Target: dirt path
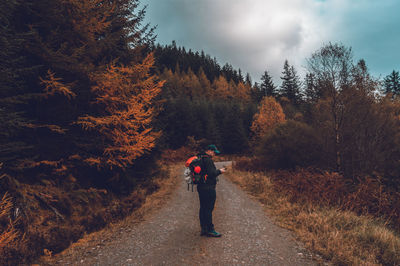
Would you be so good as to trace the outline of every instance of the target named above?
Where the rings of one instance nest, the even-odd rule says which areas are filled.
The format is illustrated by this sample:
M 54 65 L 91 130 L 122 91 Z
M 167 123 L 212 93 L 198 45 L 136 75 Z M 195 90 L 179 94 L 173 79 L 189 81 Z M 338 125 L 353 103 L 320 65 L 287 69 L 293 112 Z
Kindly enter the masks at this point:
M 220 238 L 201 237 L 198 219 L 198 211 L 199 205 L 197 192 L 187 191 L 187 185 L 182 181 L 170 200 L 163 208 L 149 216 L 146 220 L 138 224 L 126 224 L 114 233 L 112 238 L 98 240 L 83 248 L 73 248 L 73 257 L 69 251 L 57 257 L 57 263 L 61 265 L 201 265 L 312 265 L 316 264 L 304 254 L 308 254 L 292 239 L 290 232 L 276 226 L 271 221 L 265 214 L 262 206 L 222 176 L 217 187 L 217 199 L 213 217 L 216 230 L 224 235 Z

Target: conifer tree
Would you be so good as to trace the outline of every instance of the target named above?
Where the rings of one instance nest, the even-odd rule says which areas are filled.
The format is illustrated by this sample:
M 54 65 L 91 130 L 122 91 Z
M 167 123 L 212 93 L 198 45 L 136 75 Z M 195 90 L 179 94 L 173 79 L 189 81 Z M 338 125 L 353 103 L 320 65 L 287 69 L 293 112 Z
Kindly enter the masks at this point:
M 21 166 L 27 165 L 24 161 L 41 160 L 54 160 L 67 159 L 71 154 L 83 153 L 85 158 L 104 158 L 109 156 L 109 165 L 123 166 L 132 161 L 135 156 L 143 153 L 139 146 L 134 156 L 132 147 L 123 152 L 123 142 L 130 138 L 119 139 L 123 134 L 117 134 L 111 139 L 111 126 L 107 129 L 106 125 L 111 120 L 106 116 L 118 111 L 127 118 L 122 110 L 128 109 L 129 103 L 120 104 L 118 108 L 113 105 L 98 107 L 102 104 L 90 104 L 103 97 L 113 98 L 91 88 L 102 88 L 107 77 L 121 77 L 109 89 L 115 89 L 123 78 L 124 66 L 138 74 L 143 70 L 135 69 L 135 65 L 145 68 L 142 62 L 147 48 L 153 40 L 152 31 L 147 25 L 142 25 L 144 10 L 138 10 L 139 0 L 101 1 L 56 0 L 52 1 L 40 0 L 28 0 L 24 1 L 2 1 L 0 5 L 1 32 L 17 37 L 15 43 L 13 38 L 7 38 L 7 42 L 13 46 L 12 52 L 4 62 L 10 70 L 14 64 L 21 71 L 12 71 L 18 74 L 22 85 L 10 80 L 12 90 L 6 92 L 5 98 L 13 96 L 14 100 L 4 112 L 9 118 L 2 116 L 3 108 L 0 112 L 0 121 L 7 120 L 17 124 L 20 132 L 12 135 L 26 142 L 25 148 L 30 147 L 34 150 L 24 157 Z M 87 117 L 86 126 L 99 129 L 96 136 L 87 137 L 76 125 L 78 117 Z M 148 83 L 139 83 L 150 89 L 153 76 L 146 72 Z M 95 120 L 89 121 L 90 117 L 102 120 L 104 128 L 95 126 Z M 130 153 L 125 161 L 117 156 L 118 146 L 121 153 Z M 9 17 L 10 23 L 3 24 L 3 12 L 10 12 Z M 137 134 L 141 136 L 150 126 L 141 126 Z M 143 92 L 142 99 L 149 99 L 148 90 L 142 90 L 138 95 Z M 129 127 L 116 118 L 114 122 Z M 22 59 L 20 64 L 12 63 L 18 58 Z M 134 108 L 140 108 L 142 103 L 145 107 L 147 102 L 142 102 Z M 95 142 L 100 139 L 106 140 L 107 143 Z M 14 5 L 7 9 L 2 8 L 10 4 Z M 7 137 L 8 142 L 12 144 L 11 137 Z M 18 12 L 11 11 L 18 6 Z M 144 119 L 144 114 L 137 119 Z M 144 107 L 148 113 L 151 109 Z M 18 112 L 20 107 L 24 112 Z M 115 144 L 114 149 L 109 145 Z M 20 151 L 13 154 L 22 154 Z M 141 79 L 136 75 L 136 80 Z
M 209 116 L 207 118 L 205 128 L 205 137 L 209 142 L 214 143 L 218 146 L 221 142 L 220 130 L 218 126 L 217 125 L 214 113 L 211 112 Z
M 239 153 L 244 151 L 248 146 L 248 140 L 246 136 L 246 132 L 243 126 L 242 116 L 240 110 L 239 104 L 233 104 L 227 112 L 223 122 L 222 135 L 223 136 L 222 143 L 223 148 L 224 152 L 229 153 Z
M 202 88 L 199 80 L 197 76 L 192 70 L 190 67 L 189 67 L 187 75 L 190 83 L 190 90 L 188 94 L 189 96 L 198 98 L 202 96 Z
M 221 75 L 215 80 L 214 81 L 212 86 L 213 88 L 213 96 L 217 98 L 223 99 L 227 99 L 231 94 L 229 88 L 229 84 L 225 78 L 225 77 Z
M 276 87 L 273 82 L 272 79 L 273 78 L 269 75 L 268 71 L 265 71 L 261 78 L 261 82 L 260 86 L 262 97 L 267 96 L 276 96 Z
M 237 86 L 236 92 L 236 96 L 235 97 L 241 101 L 242 101 L 245 103 L 250 101 L 251 97 L 251 89 L 247 84 L 246 86 L 243 82 L 239 82 Z
M 97 148 L 101 149 L 102 153 L 97 156 L 95 154 L 85 159 L 89 163 L 108 168 L 118 167 L 124 169 L 136 159 L 153 148 L 160 133 L 154 131 L 152 127 L 152 121 L 156 111 L 154 104 L 154 100 L 163 87 L 163 82 L 156 82 L 154 76 L 149 76 L 150 69 L 153 65 L 154 61 L 153 55 L 149 54 L 144 60 L 142 64 L 133 66 L 117 66 L 113 63 L 107 68 L 105 72 L 97 74 L 92 77 L 96 84 L 92 89 L 96 96 L 96 104 L 105 109 L 102 116 L 94 116 L 88 115 L 80 117 L 78 122 L 84 129 L 96 132 L 100 139 Z
M 197 74 L 200 85 L 200 95 L 207 98 L 210 97 L 211 93 L 211 84 L 204 71 L 202 67 L 200 67 L 198 72 Z
M 279 124 L 285 122 L 285 115 L 281 106 L 274 98 L 270 96 L 271 97 L 264 97 L 260 104 L 258 108 L 258 112 L 254 115 L 253 120 L 251 127 L 251 132 L 252 130 L 255 140 L 259 139 L 265 135 L 269 131 Z
M 384 85 L 385 93 L 388 94 L 390 93 L 394 95 L 400 95 L 400 78 L 399 71 L 397 71 L 393 70 L 391 74 L 387 75 L 384 80 Z
M 316 82 L 315 75 L 311 73 L 307 73 L 305 79 L 305 96 L 306 100 L 310 103 L 316 103 L 320 96 L 318 93 L 317 85 Z
M 282 82 L 280 90 L 280 95 L 287 98 L 288 99 L 295 105 L 299 103 L 301 98 L 300 91 L 300 85 L 299 78 L 294 68 L 294 67 L 289 65 L 288 60 L 285 60 L 285 61 L 282 74 L 284 76 L 281 76 Z
M 246 74 L 245 84 L 251 87 L 252 87 L 252 81 L 251 77 L 249 73 Z

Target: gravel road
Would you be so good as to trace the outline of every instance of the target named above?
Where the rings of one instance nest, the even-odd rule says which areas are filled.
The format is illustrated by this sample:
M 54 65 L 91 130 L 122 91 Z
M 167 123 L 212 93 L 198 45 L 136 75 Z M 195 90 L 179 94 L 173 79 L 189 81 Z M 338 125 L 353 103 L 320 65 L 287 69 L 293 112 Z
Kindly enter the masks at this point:
M 224 235 L 220 238 L 201 237 L 198 216 L 199 203 L 197 192 L 188 191 L 182 176 L 182 181 L 168 203 L 161 209 L 149 216 L 142 223 L 129 224 L 122 228 L 111 239 L 101 240 L 83 249 L 74 250 L 74 256 L 68 256 L 68 252 L 57 259 L 58 264 L 63 265 L 315 265 L 306 252 L 299 244 L 295 242 L 290 232 L 273 224 L 266 214 L 261 204 L 250 197 L 236 186 L 220 175 L 220 181 L 217 186 L 217 198 L 213 218 L 216 230 Z M 217 168 L 221 167 L 221 163 L 217 163 Z

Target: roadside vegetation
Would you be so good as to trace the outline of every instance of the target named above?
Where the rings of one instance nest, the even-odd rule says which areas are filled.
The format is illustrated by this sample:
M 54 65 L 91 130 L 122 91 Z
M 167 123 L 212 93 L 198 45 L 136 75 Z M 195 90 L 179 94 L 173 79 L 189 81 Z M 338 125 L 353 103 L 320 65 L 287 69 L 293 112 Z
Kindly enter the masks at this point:
M 328 261 L 336 265 L 400 265 L 400 238 L 398 224 L 398 218 L 393 220 L 391 215 L 399 211 L 400 194 L 396 195 L 398 202 L 389 207 L 392 195 L 382 193 L 382 189 L 378 184 L 372 185 L 366 179 L 357 191 L 347 191 L 344 178 L 334 173 L 322 172 L 318 173 L 311 171 L 303 170 L 293 173 L 285 171 L 273 172 L 251 172 L 240 170 L 240 164 L 233 167 L 233 171 L 228 172 L 226 176 L 264 204 L 268 213 L 272 214 L 278 224 L 293 231 L 299 240 L 303 242 L 308 249 L 321 256 L 324 261 Z M 386 215 L 378 214 L 382 209 L 386 209 Z

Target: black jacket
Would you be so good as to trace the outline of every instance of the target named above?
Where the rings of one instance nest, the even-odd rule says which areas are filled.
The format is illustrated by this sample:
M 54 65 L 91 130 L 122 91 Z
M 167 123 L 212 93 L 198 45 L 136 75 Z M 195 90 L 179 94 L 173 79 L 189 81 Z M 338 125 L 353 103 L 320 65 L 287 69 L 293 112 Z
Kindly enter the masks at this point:
M 197 155 L 202 157 L 203 166 L 207 175 L 206 185 L 213 185 L 215 186 L 217 182 L 217 179 L 216 181 L 217 176 L 221 174 L 221 171 L 217 169 L 211 157 L 205 153 Z

